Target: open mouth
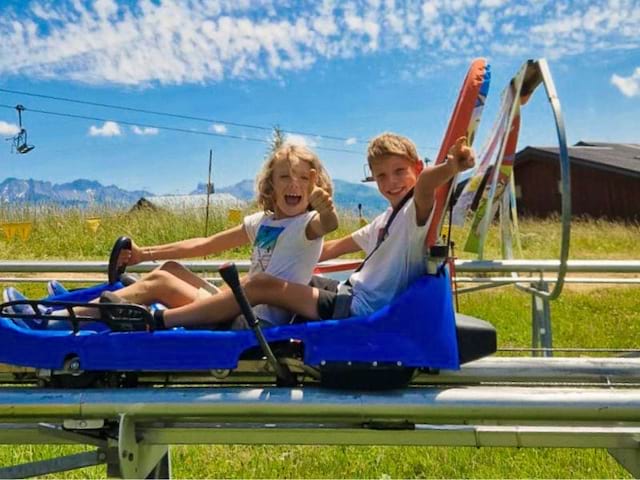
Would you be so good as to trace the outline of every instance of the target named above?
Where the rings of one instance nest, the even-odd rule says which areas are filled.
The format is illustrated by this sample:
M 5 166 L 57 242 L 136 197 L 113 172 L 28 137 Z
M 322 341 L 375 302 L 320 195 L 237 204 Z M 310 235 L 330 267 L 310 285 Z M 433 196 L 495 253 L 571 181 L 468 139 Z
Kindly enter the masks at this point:
M 389 190 L 387 191 L 388 195 L 393 196 L 394 196 L 398 195 L 404 191 L 404 188 L 397 188 L 399 189 Z
M 288 206 L 296 206 L 300 203 L 302 199 L 302 195 L 295 195 L 287 194 L 284 196 L 285 202 Z

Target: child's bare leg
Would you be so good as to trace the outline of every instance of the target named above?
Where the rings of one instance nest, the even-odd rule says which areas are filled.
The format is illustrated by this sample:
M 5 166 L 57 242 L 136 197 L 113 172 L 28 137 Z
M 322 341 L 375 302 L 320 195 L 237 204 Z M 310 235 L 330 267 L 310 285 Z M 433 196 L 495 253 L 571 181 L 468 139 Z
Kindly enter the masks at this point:
M 304 316 L 308 318 L 320 318 L 317 311 L 318 289 L 309 286 L 284 281 L 266 274 L 258 274 L 251 277 L 245 277 L 242 281 L 250 305 L 267 304 L 279 307 Z M 184 326 L 195 326 L 204 324 L 219 323 L 231 320 L 241 312 L 232 292 L 228 289 L 224 289 L 219 294 L 176 308 L 169 309 L 164 312 L 164 322 L 167 327 Z
M 160 302 L 170 308 L 179 307 L 195 301 L 198 297 L 198 288 L 182 280 L 166 270 L 156 269 L 141 279 L 141 280 L 114 292 L 117 296 L 131 303 L 147 305 L 156 302 Z
M 129 303 L 145 305 L 149 305 L 155 302 L 160 302 L 170 308 L 174 308 L 182 306 L 192 302 L 202 297 L 201 293 L 201 289 L 184 281 L 168 271 L 158 267 L 140 280 L 128 286 L 113 292 L 118 297 Z M 95 308 L 75 307 L 74 312 L 78 315 L 95 316 L 98 312 Z M 98 303 L 100 299 L 96 298 L 89 303 Z M 65 312 L 59 312 L 58 315 L 65 316 Z
M 220 289 L 210 283 L 186 268 L 178 262 L 174 261 L 166 261 L 158 269 L 165 270 L 181 280 L 199 289 L 203 289 L 212 294 L 219 293 Z

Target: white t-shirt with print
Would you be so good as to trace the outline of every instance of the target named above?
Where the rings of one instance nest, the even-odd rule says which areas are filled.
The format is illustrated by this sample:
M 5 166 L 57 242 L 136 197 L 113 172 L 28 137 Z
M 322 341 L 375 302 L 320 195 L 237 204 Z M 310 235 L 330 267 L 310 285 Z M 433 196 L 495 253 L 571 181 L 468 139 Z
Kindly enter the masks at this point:
M 410 198 L 398 212 L 390 227 L 386 238 L 372 256 L 366 262 L 362 270 L 351 275 L 349 281 L 353 288 L 351 310 L 352 315 L 367 315 L 390 303 L 398 294 L 402 292 L 415 280 L 426 273 L 426 263 L 424 242 L 432 215 L 431 213 L 424 226 L 417 226 L 414 198 Z M 384 228 L 393 210 L 390 206 L 386 212 L 378 216 L 370 223 L 352 234 L 353 239 L 367 255 L 375 248 L 380 230 Z
M 267 214 L 260 212 L 245 217 L 243 222 L 245 230 L 253 246 L 249 275 L 264 272 L 284 280 L 305 285 L 310 282 L 313 270 L 319 259 L 323 243 L 322 237 L 312 240 L 307 239 L 305 231 L 308 223 L 318 212 L 310 211 L 297 216 L 277 220 L 273 218 L 273 214 Z M 257 317 L 269 324 L 280 325 L 288 322 L 291 316 L 289 312 L 276 307 L 264 305 L 258 305 L 253 309 Z

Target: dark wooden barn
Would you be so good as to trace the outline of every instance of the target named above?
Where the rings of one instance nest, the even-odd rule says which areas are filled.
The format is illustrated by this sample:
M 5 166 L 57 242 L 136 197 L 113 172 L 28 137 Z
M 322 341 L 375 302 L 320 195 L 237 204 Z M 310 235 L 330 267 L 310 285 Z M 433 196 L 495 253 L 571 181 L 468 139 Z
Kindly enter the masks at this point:
M 572 212 L 574 216 L 585 216 L 632 221 L 640 221 L 640 144 L 620 144 L 582 141 L 569 148 L 571 170 Z M 542 147 L 527 147 L 516 154 L 514 169 L 518 210 L 524 215 L 544 217 L 560 211 L 560 170 L 558 158 L 558 148 Z

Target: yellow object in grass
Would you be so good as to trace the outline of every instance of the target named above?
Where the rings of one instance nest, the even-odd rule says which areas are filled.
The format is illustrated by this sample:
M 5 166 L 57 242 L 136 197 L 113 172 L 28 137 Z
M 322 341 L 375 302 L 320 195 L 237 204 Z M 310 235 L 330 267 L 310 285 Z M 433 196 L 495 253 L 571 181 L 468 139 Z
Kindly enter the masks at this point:
M 101 219 L 97 217 L 86 218 L 86 223 L 88 228 L 94 233 L 96 233 L 100 225 L 101 221 Z
M 227 218 L 229 223 L 237 224 L 241 222 L 242 218 L 242 211 L 239 209 L 229 209 L 228 212 L 228 216 Z
M 2 229 L 5 235 L 8 240 L 12 240 L 17 234 L 21 240 L 26 242 L 29 238 L 32 230 L 32 222 L 15 222 L 13 223 L 8 223 L 2 224 Z

